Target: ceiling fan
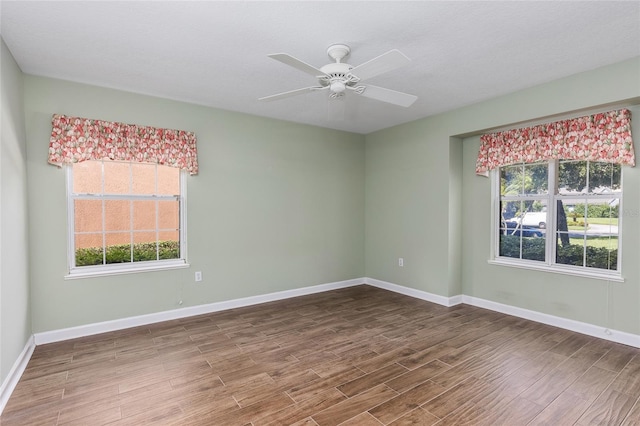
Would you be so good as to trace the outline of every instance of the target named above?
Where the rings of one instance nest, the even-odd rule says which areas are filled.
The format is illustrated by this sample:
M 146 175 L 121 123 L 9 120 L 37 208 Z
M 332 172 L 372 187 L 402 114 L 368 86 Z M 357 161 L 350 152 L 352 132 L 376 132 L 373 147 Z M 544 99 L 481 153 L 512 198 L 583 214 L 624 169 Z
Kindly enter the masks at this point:
M 317 78 L 317 85 L 280 93 L 260 98 L 261 101 L 272 101 L 316 91 L 328 91 L 330 100 L 342 100 L 347 92 L 351 92 L 369 98 L 408 108 L 417 100 L 417 96 L 368 84 L 360 84 L 363 81 L 393 70 L 410 63 L 410 59 L 396 49 L 391 50 L 356 67 L 341 61 L 350 55 L 351 50 L 349 46 L 342 44 L 335 44 L 328 47 L 327 52 L 328 56 L 336 61 L 323 66 L 319 69 L 285 53 L 270 54 L 268 56 L 283 63 L 313 76 Z

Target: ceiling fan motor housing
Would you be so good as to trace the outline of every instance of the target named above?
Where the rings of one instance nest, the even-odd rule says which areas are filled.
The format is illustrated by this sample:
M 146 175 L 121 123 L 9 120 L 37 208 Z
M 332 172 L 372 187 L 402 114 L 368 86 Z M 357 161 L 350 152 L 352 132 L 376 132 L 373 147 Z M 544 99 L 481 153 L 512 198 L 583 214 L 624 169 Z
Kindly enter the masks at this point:
M 338 95 L 342 94 L 348 87 L 353 87 L 360 80 L 355 76 L 349 73 L 352 68 L 353 70 L 353 66 L 340 62 L 350 54 L 350 50 L 349 46 L 342 44 L 333 44 L 326 50 L 329 57 L 337 62 L 331 63 L 324 66 L 320 69 L 325 75 L 318 77 L 320 84 L 324 87 L 328 86 L 332 93 Z
M 354 67 L 345 63 L 332 63 L 322 67 L 320 70 L 327 75 L 319 76 L 319 82 L 323 87 L 330 86 L 330 90 L 335 93 L 343 92 L 346 87 L 354 87 L 360 79 L 349 72 Z

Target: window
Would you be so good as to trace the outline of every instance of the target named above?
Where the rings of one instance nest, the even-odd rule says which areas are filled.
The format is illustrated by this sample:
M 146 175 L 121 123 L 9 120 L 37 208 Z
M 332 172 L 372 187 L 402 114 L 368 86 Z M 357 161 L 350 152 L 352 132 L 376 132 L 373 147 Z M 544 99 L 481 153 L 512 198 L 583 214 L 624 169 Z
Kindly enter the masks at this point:
M 185 221 L 185 183 L 184 172 L 177 168 L 157 164 L 103 160 L 93 160 L 73 164 L 67 168 L 69 247 L 69 277 L 106 274 L 186 266 Z
M 496 262 L 525 267 L 540 268 L 568 273 L 611 278 L 620 277 L 620 249 L 619 238 L 621 227 L 618 214 L 622 198 L 621 165 L 602 162 L 567 160 L 552 160 L 544 162 L 503 166 L 493 172 L 494 204 L 496 231 L 494 257 Z

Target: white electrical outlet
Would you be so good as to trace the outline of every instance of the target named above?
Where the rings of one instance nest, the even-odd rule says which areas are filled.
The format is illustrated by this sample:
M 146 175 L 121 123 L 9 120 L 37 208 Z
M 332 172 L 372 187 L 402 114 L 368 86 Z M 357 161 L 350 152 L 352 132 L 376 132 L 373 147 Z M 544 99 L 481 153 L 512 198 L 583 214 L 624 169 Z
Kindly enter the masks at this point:
M 195 274 L 195 281 L 197 282 L 201 282 L 202 280 L 202 272 L 200 271 L 196 271 Z
M 398 265 L 399 267 L 403 267 L 404 265 L 404 260 L 403 258 L 399 258 L 398 261 Z

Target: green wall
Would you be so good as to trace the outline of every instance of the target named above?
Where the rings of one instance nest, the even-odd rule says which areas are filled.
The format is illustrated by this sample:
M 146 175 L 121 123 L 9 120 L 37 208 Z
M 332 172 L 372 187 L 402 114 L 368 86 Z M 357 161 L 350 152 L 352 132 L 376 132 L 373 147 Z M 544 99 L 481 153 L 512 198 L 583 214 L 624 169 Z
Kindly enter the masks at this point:
M 524 123 L 551 121 L 559 116 L 640 104 L 640 58 L 576 75 L 436 116 L 366 135 L 366 235 L 365 260 L 367 277 L 373 278 L 444 296 L 467 295 L 640 335 L 640 210 L 639 167 L 624 169 L 624 209 L 630 212 L 624 219 L 622 239 L 624 283 L 609 283 L 605 281 L 488 265 L 490 242 L 490 180 L 475 175 L 475 159 L 479 145 L 479 134 L 490 129 L 520 126 Z M 640 139 L 640 106 L 632 108 L 633 134 Z M 401 268 L 397 263 L 397 257 L 405 257 L 405 266 Z
M 33 333 L 176 309 L 181 299 L 186 307 L 367 276 L 446 297 L 464 294 L 640 335 L 640 325 L 639 216 L 632 214 L 624 218 L 623 249 L 624 284 L 489 265 L 489 181 L 473 173 L 479 134 L 489 129 L 553 120 L 559 116 L 640 103 L 640 57 L 435 116 L 363 136 L 258 117 L 47 78 L 24 76 L 24 92 L 28 175 L 30 284 Z M 201 173 L 188 179 L 188 269 L 73 280 L 66 280 L 66 215 L 64 171 L 46 163 L 51 114 L 56 113 L 190 130 L 197 132 Z M 636 213 L 640 205 L 639 177 L 636 167 L 624 171 L 624 208 Z M 193 271 L 203 271 L 203 283 L 194 283 Z M 633 107 L 634 118 L 640 117 L 638 106 Z M 404 258 L 405 267 L 398 267 L 398 257 Z M 633 133 L 640 134 L 636 118 Z
M 364 277 L 364 136 L 231 112 L 47 78 L 25 76 L 25 96 L 30 214 L 30 245 L 33 327 L 35 333 L 179 308 L 204 304 Z M 46 163 L 52 113 L 195 131 L 198 139 L 200 173 L 188 178 L 187 214 L 188 254 L 190 268 L 66 281 L 66 227 L 65 171 Z M 194 282 L 194 271 L 203 271 L 203 282 Z
M 4 383 L 11 369 L 28 342 L 31 335 L 31 313 L 29 299 L 27 196 L 26 153 L 25 122 L 23 106 L 23 77 L 21 72 L 3 40 L 0 39 L 0 61 L 1 65 L 0 80 L 1 105 L 0 162 L 0 383 Z

